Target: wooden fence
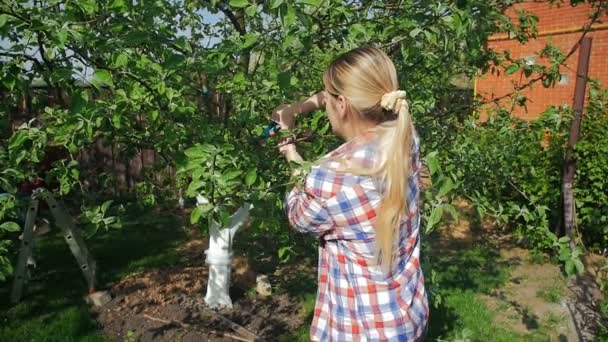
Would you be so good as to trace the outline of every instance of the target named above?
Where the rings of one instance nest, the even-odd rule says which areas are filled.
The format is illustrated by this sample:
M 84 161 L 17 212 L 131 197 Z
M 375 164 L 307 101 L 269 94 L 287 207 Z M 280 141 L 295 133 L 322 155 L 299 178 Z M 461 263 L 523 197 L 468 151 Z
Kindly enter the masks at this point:
M 173 181 L 175 176 L 175 169 L 171 166 L 160 168 L 155 164 L 161 159 L 157 152 L 151 149 L 136 148 L 135 153 L 128 157 L 121 153 L 122 148 L 119 144 L 99 138 L 87 148 L 78 152 L 76 158 L 80 165 L 81 178 L 84 186 L 84 190 L 88 192 L 108 192 L 116 194 L 131 192 L 139 181 L 143 181 L 145 172 L 150 172 L 152 177 L 158 184 L 168 181 Z M 16 99 L 10 97 L 16 95 L 0 92 L 0 100 L 4 103 L 18 103 L 8 111 L 8 127 L 11 133 L 18 129 L 18 127 L 34 118 L 38 118 L 40 114 L 36 109 L 48 106 L 59 106 L 64 107 L 67 102 L 67 95 L 53 89 L 45 87 L 34 87 L 27 95 Z M 64 147 L 49 147 L 46 152 L 45 160 L 41 164 L 41 169 L 48 169 L 53 162 L 70 157 Z M 34 107 L 33 102 L 34 97 L 39 102 Z

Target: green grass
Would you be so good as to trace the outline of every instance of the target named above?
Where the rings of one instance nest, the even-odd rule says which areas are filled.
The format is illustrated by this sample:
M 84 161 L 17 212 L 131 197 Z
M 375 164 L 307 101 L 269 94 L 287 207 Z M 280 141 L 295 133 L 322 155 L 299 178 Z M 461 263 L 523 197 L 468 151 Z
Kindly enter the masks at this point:
M 83 299 L 87 291 L 85 280 L 67 246 L 58 232 L 59 228 L 53 227 L 52 233 L 42 238 L 36 245 L 35 256 L 38 266 L 34 271 L 32 280 L 25 287 L 21 302 L 11 306 L 9 301 L 11 282 L 0 284 L 0 341 L 103 341 L 108 339 L 102 336 Z M 103 290 L 109 282 L 113 282 L 130 273 L 156 267 L 174 265 L 180 261 L 175 247 L 187 237 L 178 219 L 174 217 L 139 212 L 125 219 L 124 227 L 120 230 L 99 233 L 87 241 L 87 246 L 93 254 L 98 266 L 98 289 Z
M 516 332 L 505 323 L 498 323 L 495 319 L 495 312 L 490 310 L 480 298 L 482 294 L 491 295 L 494 290 L 503 288 L 509 279 L 510 269 L 509 263 L 501 257 L 497 249 L 482 243 L 466 249 L 456 249 L 448 254 L 431 257 L 431 263 L 424 266 L 433 270 L 427 276 L 427 284 L 431 294 L 439 297 L 434 301 L 439 304 L 431 309 L 431 313 L 429 325 L 429 340 L 446 341 L 527 341 L 538 342 L 550 340 L 554 327 L 561 322 L 561 318 L 549 316 L 545 321 L 538 323 L 528 307 L 524 307 L 514 319 L 523 321 L 530 325 L 529 331 L 523 334 Z M 560 288 L 550 287 L 543 292 L 551 301 L 561 297 L 561 293 L 557 292 Z M 508 307 L 508 303 L 503 303 L 498 307 L 504 310 Z
M 467 338 L 471 341 L 488 341 L 505 342 L 518 340 L 519 336 L 515 333 L 508 330 L 507 328 L 499 326 L 493 321 L 494 315 L 487 308 L 484 303 L 479 300 L 474 291 L 452 290 L 444 294 L 444 302 L 439 309 L 431 313 L 430 338 L 435 339 L 448 340 L 450 341 Z M 443 332 L 440 337 L 435 334 L 438 330 L 437 328 L 442 328 Z M 439 318 L 448 319 L 441 323 Z
M 478 299 L 478 294 L 487 294 L 505 284 L 509 277 L 509 264 L 501 258 L 496 249 L 481 244 L 467 249 L 456 248 L 449 253 L 439 253 L 433 248 L 434 255 L 429 257 L 430 261 L 424 264 L 424 269 L 433 271 L 426 271 L 427 287 L 435 305 L 431 307 L 428 336 L 430 340 L 511 341 L 517 338 L 516 334 L 503 327 L 497 326 L 493 320 L 494 316 L 482 301 Z
M 15 315 L 12 317 L 3 317 L 4 321 L 0 330 L 0 340 L 5 341 L 106 341 L 106 339 L 98 333 L 96 324 L 90 315 L 87 308 L 81 305 L 70 305 L 63 309 L 57 309 L 51 314 L 42 314 L 34 316 L 23 316 Z
M 559 304 L 563 296 L 563 286 L 557 285 L 552 285 L 538 290 L 536 294 L 538 298 L 540 298 L 550 303 L 554 303 Z

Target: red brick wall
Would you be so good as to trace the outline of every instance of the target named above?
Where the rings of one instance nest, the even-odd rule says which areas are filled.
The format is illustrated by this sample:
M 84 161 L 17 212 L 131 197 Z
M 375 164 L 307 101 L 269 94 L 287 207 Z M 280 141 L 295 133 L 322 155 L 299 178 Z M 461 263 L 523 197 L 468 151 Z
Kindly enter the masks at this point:
M 509 50 L 513 59 L 533 56 L 539 64 L 544 62 L 537 56 L 550 40 L 563 51 L 566 55 L 578 41 L 582 32 L 570 32 L 591 22 L 588 15 L 594 11 L 589 5 L 580 5 L 575 7 L 565 4 L 558 8 L 557 6 L 550 7 L 548 3 L 521 3 L 516 8 L 524 9 L 537 15 L 539 19 L 538 28 L 539 37 L 523 45 L 515 40 L 501 39 L 505 36 L 498 35 L 490 39 L 489 47 L 499 51 Z M 526 107 L 515 106 L 513 113 L 515 116 L 526 119 L 534 119 L 550 105 L 572 104 L 573 100 L 578 56 L 578 49 L 568 60 L 561 69 L 561 73 L 568 79 L 562 84 L 557 84 L 553 87 L 546 88 L 539 82 L 521 93 L 528 98 Z M 604 87 L 608 86 L 608 31 L 607 18 L 603 18 L 593 31 L 587 34 L 592 40 L 589 76 L 600 80 Z M 488 101 L 513 92 L 514 87 L 528 83 L 529 79 L 521 72 L 517 72 L 511 75 L 505 75 L 502 71 L 497 75 L 490 72 L 477 78 L 476 92 L 483 100 Z M 506 99 L 499 102 L 502 107 L 511 108 L 511 99 Z M 515 17 L 515 10 L 510 10 L 509 15 Z M 493 105 L 486 105 L 484 112 L 490 109 Z

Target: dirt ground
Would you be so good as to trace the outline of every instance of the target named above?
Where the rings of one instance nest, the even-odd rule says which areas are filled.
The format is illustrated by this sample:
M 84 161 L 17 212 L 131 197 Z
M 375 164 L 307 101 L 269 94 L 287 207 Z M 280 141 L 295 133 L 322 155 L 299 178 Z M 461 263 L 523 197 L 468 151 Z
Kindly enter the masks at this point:
M 203 299 L 206 291 L 207 267 L 204 263 L 203 251 L 207 244 L 201 239 L 194 239 L 181 248 L 181 252 L 188 257 L 188 265 L 133 274 L 112 285 L 110 291 L 112 298 L 111 302 L 96 310 L 96 317 L 106 335 L 120 341 L 130 340 L 145 341 L 228 341 L 251 340 L 276 340 L 276 337 L 295 330 L 304 323 L 300 301 L 283 294 L 262 297 L 250 292 L 246 294 L 243 289 L 254 285 L 255 277 L 248 268 L 247 262 L 240 258 L 235 258 L 231 295 L 233 302 L 233 310 L 212 311 L 206 307 Z
M 441 229 L 437 243 L 442 249 L 455 251 L 469 248 L 479 243 L 491 243 L 500 253 L 500 257 L 508 263 L 510 269 L 509 278 L 506 284 L 487 295 L 481 295 L 481 299 L 495 315 L 495 322 L 513 331 L 526 335 L 542 329 L 551 336 L 551 341 L 594 341 L 600 320 L 598 304 L 602 297 L 596 278 L 596 270 L 605 262 L 605 258 L 597 255 L 588 255 L 584 261 L 587 272 L 574 281 L 565 278 L 558 265 L 547 260 L 538 260 L 528 249 L 522 248 L 513 236 L 502 232 L 488 221 L 474 226 L 466 218 L 471 216 L 471 210 L 466 203 L 460 203 L 458 207 L 462 219 L 451 222 Z

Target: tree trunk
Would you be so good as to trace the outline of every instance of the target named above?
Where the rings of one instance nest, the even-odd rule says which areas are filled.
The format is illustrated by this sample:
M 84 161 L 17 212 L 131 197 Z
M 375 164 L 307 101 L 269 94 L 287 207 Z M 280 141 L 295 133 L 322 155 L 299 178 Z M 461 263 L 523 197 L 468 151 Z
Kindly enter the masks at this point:
M 582 41 L 580 47 L 575 90 L 574 103 L 573 107 L 575 114 L 571 127 L 563 166 L 562 179 L 562 193 L 563 225 L 565 234 L 570 238 L 570 246 L 573 250 L 575 246 L 574 236 L 575 214 L 574 183 L 574 178 L 576 170 L 576 161 L 574 155 L 574 146 L 579 142 L 582 121 L 588 71 L 592 39 L 586 36 Z

